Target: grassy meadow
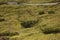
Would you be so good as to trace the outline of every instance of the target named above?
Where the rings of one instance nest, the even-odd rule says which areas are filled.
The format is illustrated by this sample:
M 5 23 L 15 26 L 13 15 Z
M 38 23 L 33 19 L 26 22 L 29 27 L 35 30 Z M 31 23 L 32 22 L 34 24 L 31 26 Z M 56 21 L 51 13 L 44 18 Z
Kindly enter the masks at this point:
M 5 5 L 0 5 L 0 40 L 60 40 L 60 4 L 56 5 L 52 5 L 48 6 L 49 5 L 45 6 L 38 6 L 40 5 L 36 6 L 32 5 L 34 6 L 29 5 L 31 6 L 23 5 L 9 5 L 3 4 Z M 35 0 L 28 0 L 30 1 L 26 0 L 0 0 L 0 2 L 16 1 L 18 2 L 25 3 L 23 2 L 28 3 L 38 3 L 49 2 L 53 0 L 41 0 L 43 1 L 37 0 L 39 1 Z

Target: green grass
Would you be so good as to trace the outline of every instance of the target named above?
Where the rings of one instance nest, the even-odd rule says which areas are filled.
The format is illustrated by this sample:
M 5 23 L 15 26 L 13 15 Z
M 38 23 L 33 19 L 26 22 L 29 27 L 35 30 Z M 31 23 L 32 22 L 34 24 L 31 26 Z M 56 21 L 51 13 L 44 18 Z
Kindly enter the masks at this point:
M 60 8 L 59 10 L 60 6 L 60 5 L 50 6 L 32 6 L 18 5 L 0 5 L 0 15 L 3 17 L 0 17 L 6 20 L 1 22 L 0 23 L 0 33 L 7 32 L 5 31 L 14 32 L 19 32 L 19 34 L 21 35 L 17 36 L 10 37 L 10 40 L 15 40 L 16 37 L 16 40 L 56 40 L 54 39 L 59 40 L 60 39 L 59 36 L 60 38 L 60 33 L 52 34 L 45 34 L 42 32 L 46 32 L 56 30 L 60 30 Z M 31 21 L 35 21 L 38 20 L 38 22 L 34 25 L 29 28 L 23 28 L 21 24 L 21 22 Z M 44 13 L 45 14 L 39 15 L 39 14 L 42 10 Z M 49 14 L 49 11 L 54 11 L 54 15 L 53 13 L 51 14 Z M 36 0 L 35 1 L 36 4 Z M 2 1 L 3 1 L 4 0 L 2 0 Z M 20 1 L 21 0 L 19 0 L 19 1 Z M 43 0 L 43 1 L 44 1 L 45 0 Z M 28 23 L 27 22 L 27 24 L 28 24 Z M 33 1 L 34 1 L 34 0 L 33 0 Z

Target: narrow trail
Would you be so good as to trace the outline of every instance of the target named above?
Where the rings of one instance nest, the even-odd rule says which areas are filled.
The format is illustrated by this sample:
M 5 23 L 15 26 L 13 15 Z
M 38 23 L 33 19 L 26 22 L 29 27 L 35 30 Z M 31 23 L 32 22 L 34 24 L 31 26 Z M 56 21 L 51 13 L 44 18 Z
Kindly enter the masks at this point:
M 35 4 L 29 4 L 25 3 L 24 5 L 56 5 L 60 3 L 58 2 L 54 2 L 56 3 L 47 3 Z
M 54 2 L 48 3 L 50 2 L 44 3 L 39 3 L 41 4 L 35 3 L 26 3 L 14 2 L 1 2 L 0 5 L 6 4 L 7 5 L 55 5 L 60 4 L 60 2 Z

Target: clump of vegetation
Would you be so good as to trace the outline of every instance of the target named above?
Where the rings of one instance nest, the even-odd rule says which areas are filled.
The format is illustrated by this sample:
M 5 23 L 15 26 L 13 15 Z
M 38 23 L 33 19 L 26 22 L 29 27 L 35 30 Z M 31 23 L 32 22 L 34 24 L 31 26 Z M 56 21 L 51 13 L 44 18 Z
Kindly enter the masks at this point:
M 40 11 L 39 14 L 40 15 L 46 14 L 45 13 L 44 11 Z
M 46 30 L 42 32 L 45 34 L 53 34 L 60 33 L 60 30 L 58 29 L 54 29 L 50 28 L 52 29 L 46 28 L 48 29 L 44 29 Z
M 48 11 L 48 14 L 55 14 L 55 12 L 53 11 Z
M 11 33 L 10 36 L 19 35 L 19 33 L 17 32 L 13 32 L 15 33 Z
M 1 38 L 1 40 L 9 40 L 9 38 L 3 38 L 5 37 Z
M 0 22 L 6 21 L 5 20 L 1 14 L 0 16 Z
M 6 20 L 2 18 L 1 20 L 0 18 L 0 22 L 2 22 Z
M 48 27 L 45 25 L 42 26 L 44 27 L 41 27 L 42 32 L 45 34 L 53 34 L 60 33 L 60 28 L 58 27 L 49 27 L 48 25 Z
M 7 32 L 2 32 L 4 33 L 0 33 L 0 36 L 12 36 L 19 35 L 19 33 L 17 32 L 11 32 L 13 33 Z
M 27 22 L 22 22 L 21 25 L 25 28 L 30 28 L 31 27 L 39 21 L 25 21 Z

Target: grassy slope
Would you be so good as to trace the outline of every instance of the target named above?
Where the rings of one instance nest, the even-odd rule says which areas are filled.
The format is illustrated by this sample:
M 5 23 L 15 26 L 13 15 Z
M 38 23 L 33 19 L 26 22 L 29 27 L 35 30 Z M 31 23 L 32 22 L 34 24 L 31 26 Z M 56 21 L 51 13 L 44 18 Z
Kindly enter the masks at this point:
M 1 26 L 0 30 L 1 32 L 4 31 L 2 32 L 9 31 L 17 31 L 21 34 L 20 35 L 16 37 L 14 36 L 9 39 L 14 40 L 16 39 L 12 39 L 15 38 L 19 37 L 17 40 L 19 39 L 20 40 L 59 40 L 60 38 L 60 33 L 56 34 L 43 34 L 40 28 L 42 28 L 44 31 L 46 27 L 48 31 L 48 28 L 52 29 L 57 28 L 59 28 L 60 27 L 59 23 L 60 25 L 60 18 L 59 20 L 60 16 L 60 8 L 59 10 L 60 6 L 60 5 L 50 6 L 30 6 L 16 5 L 0 5 L 0 16 L 1 14 L 6 21 L 2 22 L 0 22 L 0 28 Z M 30 28 L 23 28 L 20 23 L 22 22 L 20 21 L 29 21 L 30 20 L 39 20 L 38 24 L 37 24 Z M 44 11 L 46 13 L 42 15 L 39 15 L 39 13 L 40 11 Z M 51 10 L 55 12 L 55 14 L 48 14 L 48 11 L 52 11 Z M 43 26 L 46 25 L 45 27 Z M 28 11 L 29 11 L 29 12 L 28 13 Z M 31 15 L 30 16 L 30 14 L 31 14 Z M 33 16 L 32 17 L 32 15 L 33 15 Z M 3 28 L 2 29 L 2 27 L 3 27 Z

